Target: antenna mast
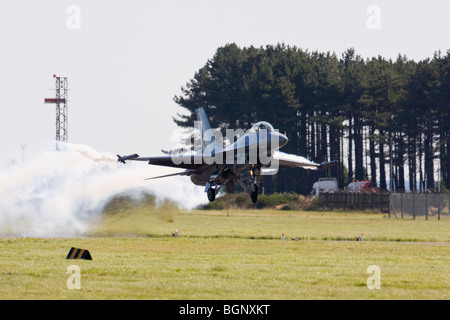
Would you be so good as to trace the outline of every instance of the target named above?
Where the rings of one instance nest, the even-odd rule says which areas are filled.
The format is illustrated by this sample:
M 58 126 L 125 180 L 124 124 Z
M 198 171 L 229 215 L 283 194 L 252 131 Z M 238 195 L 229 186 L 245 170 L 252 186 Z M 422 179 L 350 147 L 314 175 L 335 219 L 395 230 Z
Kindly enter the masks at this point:
M 58 148 L 58 141 L 68 142 L 68 116 L 67 112 L 68 110 L 67 106 L 68 98 L 68 84 L 67 77 L 59 77 L 54 74 L 53 76 L 56 81 L 56 98 L 45 98 L 44 102 L 46 103 L 56 104 L 56 136 L 57 150 Z

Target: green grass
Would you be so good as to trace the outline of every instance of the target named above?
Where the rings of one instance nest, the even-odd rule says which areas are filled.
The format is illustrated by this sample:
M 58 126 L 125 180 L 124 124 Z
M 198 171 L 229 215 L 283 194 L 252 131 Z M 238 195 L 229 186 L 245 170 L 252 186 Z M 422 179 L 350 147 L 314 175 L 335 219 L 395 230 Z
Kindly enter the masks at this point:
M 159 208 L 141 206 L 106 214 L 103 220 L 92 226 L 89 237 L 68 239 L 0 238 L 0 299 L 403 299 L 450 299 L 450 219 L 434 220 L 404 220 L 390 219 L 380 214 L 360 213 L 278 211 L 275 210 L 233 211 L 200 211 L 184 212 L 167 205 Z M 369 265 L 379 265 L 381 272 L 381 289 L 369 290 L 366 284 L 369 275 L 366 271 Z M 70 265 L 77 265 L 81 271 L 81 290 L 67 289 L 66 282 L 69 276 L 66 271 Z M 93 257 L 92 261 L 64 259 L 72 246 L 88 249 Z M 351 241 L 362 232 L 365 236 L 365 242 Z M 181 231 L 181 238 L 174 238 L 170 235 L 176 228 Z M 281 240 L 283 232 L 287 238 L 299 237 L 301 241 Z

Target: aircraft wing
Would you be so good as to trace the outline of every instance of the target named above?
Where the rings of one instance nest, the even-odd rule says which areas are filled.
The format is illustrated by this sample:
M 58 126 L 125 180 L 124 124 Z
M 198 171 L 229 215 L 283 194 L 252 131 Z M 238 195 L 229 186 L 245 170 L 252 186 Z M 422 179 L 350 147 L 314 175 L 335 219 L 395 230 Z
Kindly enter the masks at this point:
M 127 161 L 144 161 L 148 162 L 148 164 L 187 169 L 193 170 L 198 169 L 204 164 L 203 157 L 200 155 L 191 154 L 193 155 L 169 155 L 150 157 L 141 157 L 137 154 L 131 154 L 133 155 L 123 156 L 117 155 L 118 159 L 118 162 L 124 163 Z
M 330 166 L 337 165 L 340 161 L 335 160 L 328 162 L 323 162 L 318 164 L 301 156 L 290 154 L 288 154 L 278 151 L 273 153 L 273 159 L 279 161 L 279 168 L 288 168 L 301 167 L 305 169 L 313 170 L 322 169 Z

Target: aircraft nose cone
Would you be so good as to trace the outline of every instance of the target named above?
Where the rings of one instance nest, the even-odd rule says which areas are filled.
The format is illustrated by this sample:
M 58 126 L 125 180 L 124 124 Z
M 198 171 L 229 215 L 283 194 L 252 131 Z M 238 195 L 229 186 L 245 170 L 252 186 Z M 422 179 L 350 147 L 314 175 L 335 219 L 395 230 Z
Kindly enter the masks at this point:
M 284 134 L 280 133 L 279 134 L 279 146 L 280 148 L 286 144 L 287 144 L 288 140 L 288 139 Z

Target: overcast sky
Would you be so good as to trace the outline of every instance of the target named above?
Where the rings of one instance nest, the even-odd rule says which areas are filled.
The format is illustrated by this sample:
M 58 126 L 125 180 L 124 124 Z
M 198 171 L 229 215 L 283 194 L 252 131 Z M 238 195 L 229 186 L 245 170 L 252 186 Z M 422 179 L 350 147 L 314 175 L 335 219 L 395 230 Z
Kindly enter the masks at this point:
M 417 61 L 431 56 L 438 50 L 445 52 L 450 48 L 450 1 L 444 0 L 413 1 L 409 0 L 340 0 L 321 1 L 279 0 L 227 0 L 93 1 L 2 1 L 0 5 L 0 166 L 9 165 L 13 160 L 22 161 L 21 145 L 25 145 L 25 162 L 41 151 L 54 150 L 55 128 L 55 105 L 44 104 L 44 97 L 54 97 L 54 74 L 69 77 L 69 142 L 87 145 L 101 152 L 128 154 L 137 153 L 143 156 L 159 155 L 161 149 L 169 149 L 177 143 L 170 139 L 176 127 L 171 118 L 183 110 L 172 101 L 174 96 L 214 54 L 218 47 L 233 42 L 242 47 L 273 45 L 281 42 L 304 49 L 336 52 L 340 58 L 341 53 L 352 46 L 364 58 L 379 56 L 395 59 L 399 53 Z

